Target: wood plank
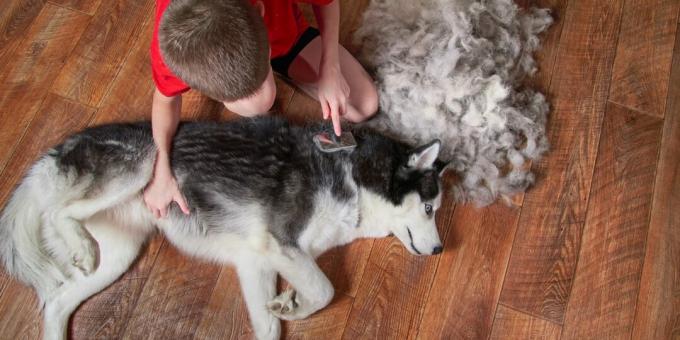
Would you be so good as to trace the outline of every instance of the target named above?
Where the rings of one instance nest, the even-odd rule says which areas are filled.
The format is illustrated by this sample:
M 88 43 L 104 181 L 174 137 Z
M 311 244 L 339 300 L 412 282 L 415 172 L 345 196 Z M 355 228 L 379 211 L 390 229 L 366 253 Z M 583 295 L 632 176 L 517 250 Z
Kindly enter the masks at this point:
M 332 249 L 321 255 L 317 261 L 318 265 L 327 276 L 334 286 L 336 293 L 341 293 L 351 297 L 355 297 L 359 289 L 362 276 L 368 261 L 374 241 L 373 239 L 361 239 L 344 246 Z
M 111 87 L 108 92 L 103 98 L 93 124 L 101 124 L 111 122 L 146 120 L 150 120 L 152 99 L 154 86 L 151 74 L 149 52 L 153 31 L 154 18 L 150 14 L 145 20 L 143 28 L 139 37 L 129 49 L 130 53 L 120 71 L 112 82 Z
M 0 80 L 3 85 L 0 89 L 0 151 L 0 169 L 4 168 L 9 158 L 28 125 L 43 101 L 51 83 L 57 75 L 64 62 L 88 23 L 90 19 L 87 15 L 47 4 L 43 8 L 38 16 L 25 34 L 25 38 L 5 66 L 7 71 Z
M 676 0 L 626 0 L 621 25 L 610 90 L 610 100 L 636 110 L 658 117 L 662 117 L 665 109 L 669 77 L 675 39 L 680 2 Z
M 565 317 L 562 338 L 567 339 L 577 339 L 630 338 L 638 294 L 654 186 L 654 179 L 662 126 L 662 121 L 610 103 L 605 117 L 597 162 L 593 176 L 592 193 L 588 206 L 588 214 L 583 233 L 583 239 L 571 295 Z
M 412 256 L 395 237 L 375 240 L 356 295 L 343 337 L 347 339 L 366 338 L 404 339 L 416 336 L 438 263 L 446 254 L 452 251 L 452 245 L 445 244 L 444 256 Z M 452 225 L 454 203 L 450 197 L 444 200 L 437 216 L 439 234 L 442 240 L 447 240 L 447 235 Z
M 539 177 L 535 187 L 526 195 L 501 297 L 501 301 L 512 308 L 561 323 L 568 298 L 580 243 L 582 224 L 585 219 L 586 205 L 589 193 L 614 56 L 614 52 L 622 8 L 622 3 L 589 0 L 570 2 L 565 15 L 560 45 L 550 89 L 554 109 L 548 124 L 549 134 L 552 150 L 544 159 L 533 165 Z
M 451 250 L 443 252 L 426 306 L 418 337 L 425 339 L 485 339 L 489 336 L 501 290 L 506 267 L 510 254 L 519 216 L 520 209 L 498 203 L 483 209 L 479 209 L 469 205 L 457 207 L 451 219 L 453 224 L 444 245 Z
M 281 113 L 286 113 L 290 107 L 291 101 L 293 96 L 296 89 L 290 84 L 280 78 L 281 77 L 276 76 L 275 79 L 276 86 L 276 90 L 277 90 L 274 104 L 272 110 L 273 111 Z
M 303 124 L 312 121 L 320 121 L 322 118 L 322 111 L 319 102 L 309 96 L 300 90 L 296 88 L 290 102 L 289 109 L 285 113 L 286 118 L 297 124 Z
M 60 6 L 64 7 L 83 12 L 90 15 L 93 15 L 101 4 L 101 0 L 49 0 L 49 2 L 56 4 Z
M 0 328 L 0 334 L 7 339 L 38 339 L 42 338 L 42 317 L 37 296 L 31 288 L 23 285 L 15 280 L 11 280 L 3 293 L 0 297 Z
M 497 311 L 492 333 L 490 339 L 559 339 L 560 335 L 561 327 L 558 325 L 549 321 L 541 319 L 513 310 L 502 305 L 499 305 Z
M 205 310 L 208 305 L 220 272 L 219 266 L 185 256 L 166 241 L 161 247 L 160 251 L 128 322 L 122 338 L 127 339 L 169 339 L 190 338 L 195 334 Z
M 121 0 L 117 1 L 104 1 L 97 11 L 74 51 L 68 59 L 52 88 L 52 92 L 97 108 L 108 89 L 112 80 L 120 70 L 125 58 L 130 52 L 129 48 L 142 32 L 147 18 L 153 16 L 154 0 Z
M 10 275 L 3 270 L 1 271 L 0 272 L 0 295 L 1 297 L 5 290 L 11 282 L 12 282 L 13 278 L 9 276 Z M 4 201 L 2 204 L 4 205 Z
M 645 258 L 633 334 L 633 339 L 680 339 L 680 234 L 678 230 L 680 223 L 680 160 L 680 90 L 680 34 L 676 35 L 675 52 L 669 91 L 669 99 L 666 112 L 653 201 Z
M 293 322 L 286 322 L 283 326 L 282 338 L 289 339 L 340 339 L 345 329 L 345 325 L 352 307 L 353 299 L 345 294 L 337 293 L 334 299 L 330 305 L 306 319 Z
M 190 120 L 207 120 L 216 121 L 224 118 L 226 116 L 222 113 L 225 109 L 224 105 L 220 102 L 215 101 L 205 96 L 194 90 L 190 90 L 182 96 L 182 102 L 181 119 Z M 144 119 L 149 120 L 151 117 L 151 113 L 149 109 L 148 116 Z
M 238 339 L 254 337 L 251 327 L 246 305 L 242 295 L 238 277 L 234 268 L 226 266 L 222 268 L 209 300 L 203 312 L 203 315 L 197 328 L 194 337 L 196 339 Z
M 45 2 L 44 0 L 18 0 L 14 1 L 4 1 L 0 2 L 0 70 L 4 70 L 3 66 L 9 63 L 15 50 L 19 45 L 26 32 L 31 24 L 40 12 Z

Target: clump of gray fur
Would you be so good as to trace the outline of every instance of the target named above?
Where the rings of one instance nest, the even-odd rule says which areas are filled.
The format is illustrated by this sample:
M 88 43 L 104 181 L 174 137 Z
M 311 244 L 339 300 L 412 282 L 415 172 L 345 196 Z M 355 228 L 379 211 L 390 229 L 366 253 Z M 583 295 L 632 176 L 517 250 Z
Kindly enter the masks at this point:
M 438 138 L 444 143 L 441 158 L 452 161 L 452 168 L 462 178 L 454 187 L 455 198 L 460 201 L 472 201 L 480 205 L 490 204 L 500 197 L 507 198 L 528 188 L 534 182 L 534 175 L 526 165 L 527 161 L 538 159 L 549 148 L 545 128 L 549 106 L 542 94 L 518 87 L 523 77 L 535 74 L 536 68 L 532 54 L 539 46 L 538 34 L 551 25 L 552 19 L 547 9 L 520 10 L 511 0 L 372 0 L 365 13 L 362 24 L 355 34 L 355 40 L 361 46 L 360 59 L 373 74 L 379 91 L 381 112 L 370 124 L 377 129 L 415 144 Z

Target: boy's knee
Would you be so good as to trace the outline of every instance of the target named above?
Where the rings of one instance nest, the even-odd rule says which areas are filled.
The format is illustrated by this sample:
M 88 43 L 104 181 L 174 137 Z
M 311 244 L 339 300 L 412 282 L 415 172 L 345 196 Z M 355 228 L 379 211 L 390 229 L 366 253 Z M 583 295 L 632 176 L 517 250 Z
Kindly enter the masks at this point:
M 357 104 L 355 108 L 359 114 L 355 122 L 361 122 L 369 119 L 375 115 L 378 110 L 379 102 L 377 92 L 373 86 L 370 91 L 366 91 L 365 95 L 361 99 Z
M 369 93 L 364 102 L 361 109 L 363 116 L 367 119 L 373 117 L 377 113 L 379 105 L 379 101 L 377 92 L 374 87 Z

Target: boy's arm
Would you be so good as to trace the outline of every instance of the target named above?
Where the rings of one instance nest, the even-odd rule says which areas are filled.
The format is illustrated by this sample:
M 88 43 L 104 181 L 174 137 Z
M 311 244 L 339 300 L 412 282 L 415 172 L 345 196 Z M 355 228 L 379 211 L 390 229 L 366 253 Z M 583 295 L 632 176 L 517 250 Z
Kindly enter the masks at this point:
M 154 170 L 153 177 L 151 181 L 144 191 L 144 200 L 147 206 L 152 212 L 156 218 L 165 217 L 168 205 L 172 202 L 176 202 L 185 214 L 189 214 L 189 210 L 185 199 L 179 190 L 178 185 L 171 170 L 170 161 L 170 154 L 173 138 L 178 126 L 181 107 L 181 95 L 173 97 L 166 97 L 156 89 L 153 96 L 152 111 L 152 124 L 153 138 L 158 150 Z
M 319 98 L 322 108 L 324 119 L 331 117 L 336 135 L 340 135 L 341 131 L 339 118 L 346 110 L 347 101 L 350 93 L 348 84 L 342 74 L 339 61 L 339 32 L 340 12 L 339 1 L 335 0 L 327 5 L 322 6 L 314 5 L 313 8 L 322 38 L 322 55 L 319 67 Z

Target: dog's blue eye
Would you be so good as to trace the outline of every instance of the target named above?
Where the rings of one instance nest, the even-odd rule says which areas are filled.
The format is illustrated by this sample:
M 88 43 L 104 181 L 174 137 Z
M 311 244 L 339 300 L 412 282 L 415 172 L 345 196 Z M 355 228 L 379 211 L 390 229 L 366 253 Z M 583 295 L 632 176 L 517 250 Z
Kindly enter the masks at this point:
M 431 204 L 427 203 L 425 203 L 425 211 L 428 216 L 430 216 L 432 214 L 433 210 L 433 208 Z

